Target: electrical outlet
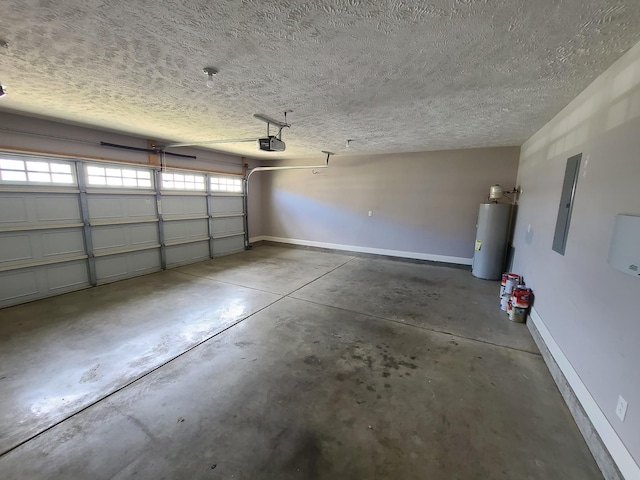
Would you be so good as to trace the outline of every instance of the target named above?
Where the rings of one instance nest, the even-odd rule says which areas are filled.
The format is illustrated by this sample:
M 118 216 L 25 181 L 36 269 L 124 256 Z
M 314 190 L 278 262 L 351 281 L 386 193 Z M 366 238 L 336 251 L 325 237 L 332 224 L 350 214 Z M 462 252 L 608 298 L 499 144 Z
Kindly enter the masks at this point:
M 616 409 L 616 414 L 623 423 L 624 421 L 628 405 L 626 400 L 621 396 L 619 396 L 619 397 Z
M 368 211 L 368 215 L 370 218 L 373 214 L 373 211 L 371 210 Z

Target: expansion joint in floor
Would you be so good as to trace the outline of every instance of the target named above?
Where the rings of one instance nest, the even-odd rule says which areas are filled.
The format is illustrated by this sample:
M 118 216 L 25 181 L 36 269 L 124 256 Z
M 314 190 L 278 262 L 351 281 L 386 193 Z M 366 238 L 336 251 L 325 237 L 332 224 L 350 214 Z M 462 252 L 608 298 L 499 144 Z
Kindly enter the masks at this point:
M 344 308 L 291 296 L 289 294 L 285 296 L 295 300 L 302 301 L 321 306 L 332 308 L 351 313 L 370 317 L 375 319 L 400 325 L 411 328 L 415 328 L 424 331 L 446 335 L 474 342 L 481 343 L 499 348 L 525 353 L 538 356 L 542 355 L 538 352 L 534 352 L 509 346 L 498 344 L 484 340 L 465 336 L 447 331 L 434 328 L 417 325 L 397 320 L 392 319 L 377 315 Z

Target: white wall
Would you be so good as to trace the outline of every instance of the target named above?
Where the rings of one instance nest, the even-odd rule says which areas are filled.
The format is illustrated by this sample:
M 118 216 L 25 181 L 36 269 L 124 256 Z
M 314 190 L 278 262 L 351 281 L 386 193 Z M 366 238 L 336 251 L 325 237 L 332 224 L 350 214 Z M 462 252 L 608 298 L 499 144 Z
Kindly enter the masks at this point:
M 150 158 L 147 153 L 108 148 L 99 146 L 101 141 L 143 148 L 148 148 L 146 139 L 128 135 L 67 124 L 3 112 L 0 112 L 0 150 L 12 149 L 52 153 L 80 157 L 147 164 Z M 241 174 L 243 161 L 253 167 L 259 165 L 258 161 L 208 150 L 193 148 L 182 148 L 172 150 L 179 154 L 195 155 L 198 159 L 185 159 L 169 156 L 165 157 L 169 167 L 199 169 L 209 171 L 218 171 L 231 174 Z M 253 195 L 249 200 L 249 227 L 252 234 L 261 234 L 262 230 L 260 188 L 260 182 L 253 182 Z
M 486 200 L 491 184 L 498 183 L 512 189 L 515 181 L 519 151 L 518 147 L 493 148 L 362 156 L 333 156 L 328 169 L 318 170 L 316 174 L 309 170 L 293 170 L 261 173 L 264 187 L 263 231 L 266 236 L 304 244 L 431 260 L 470 264 L 473 252 L 479 204 Z M 294 162 L 300 164 L 323 164 L 323 158 L 319 157 Z
M 551 121 L 522 146 L 517 180 L 523 189 L 514 240 L 516 250 L 514 270 L 522 274 L 535 293 L 535 312 L 550 334 L 550 340 L 559 347 L 557 361 L 576 373 L 570 380 L 621 470 L 630 478 L 640 478 L 640 388 L 640 280 L 612 269 L 606 262 L 615 216 L 620 213 L 640 215 L 640 43 L 628 52 Z M 565 256 L 551 250 L 566 160 L 577 153 L 583 153 Z M 619 393 L 629 402 L 625 423 L 616 418 L 615 411 Z

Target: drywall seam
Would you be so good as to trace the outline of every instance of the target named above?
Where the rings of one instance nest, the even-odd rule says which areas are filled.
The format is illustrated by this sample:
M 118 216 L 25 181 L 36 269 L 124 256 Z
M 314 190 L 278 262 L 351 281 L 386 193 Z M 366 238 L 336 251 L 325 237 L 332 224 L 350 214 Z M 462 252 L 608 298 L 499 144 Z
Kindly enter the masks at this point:
M 575 370 L 554 339 L 536 310 L 532 307 L 530 317 L 551 354 L 571 387 L 589 419 L 596 430 L 624 478 L 629 480 L 640 478 L 640 468 L 635 462 L 633 458 L 601 410 Z
M 250 243 L 261 241 L 269 241 L 282 243 L 339 250 L 390 256 L 431 261 L 464 265 L 472 265 L 472 258 L 467 258 L 430 254 L 415 252 L 401 251 L 341 244 L 329 243 L 288 238 L 269 236 L 258 236 L 250 238 Z

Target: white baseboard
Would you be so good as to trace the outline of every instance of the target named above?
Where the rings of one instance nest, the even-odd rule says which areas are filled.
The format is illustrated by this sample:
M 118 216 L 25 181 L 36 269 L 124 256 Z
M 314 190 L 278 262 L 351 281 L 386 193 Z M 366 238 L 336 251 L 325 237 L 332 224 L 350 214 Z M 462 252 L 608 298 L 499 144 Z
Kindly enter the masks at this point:
M 340 244 L 329 243 L 287 238 L 268 236 L 257 236 L 250 238 L 250 243 L 261 241 L 269 241 L 281 243 L 330 249 L 355 252 L 390 256 L 455 264 L 468 265 L 472 265 L 472 258 L 456 257 L 422 253 L 374 248 Z
M 532 307 L 530 317 L 558 366 L 564 375 L 591 422 L 624 478 L 629 480 L 634 479 L 640 479 L 640 469 L 627 449 L 590 393 L 573 367 L 553 338 L 551 334 L 536 310 Z

